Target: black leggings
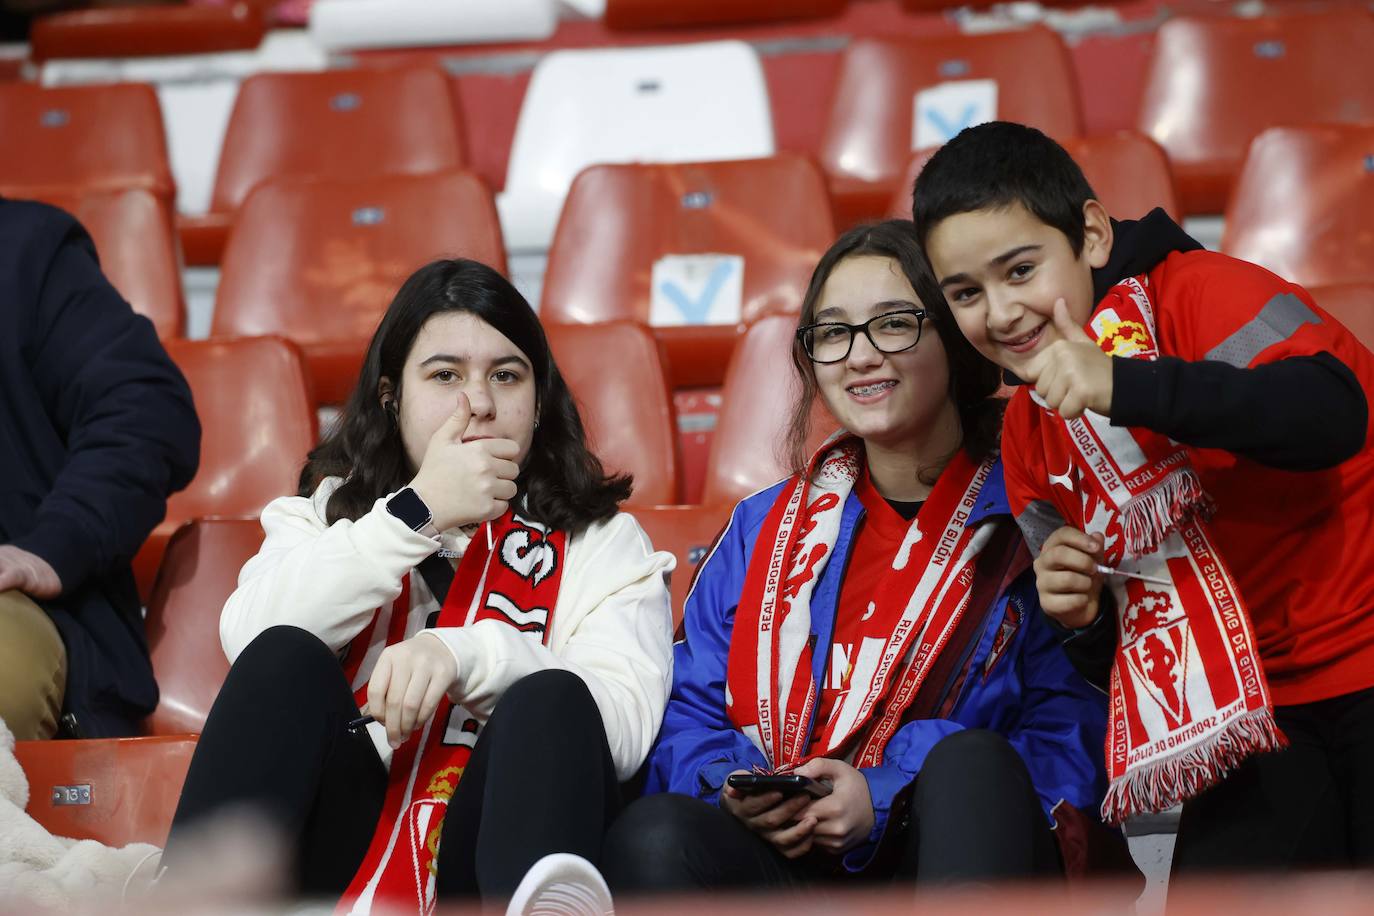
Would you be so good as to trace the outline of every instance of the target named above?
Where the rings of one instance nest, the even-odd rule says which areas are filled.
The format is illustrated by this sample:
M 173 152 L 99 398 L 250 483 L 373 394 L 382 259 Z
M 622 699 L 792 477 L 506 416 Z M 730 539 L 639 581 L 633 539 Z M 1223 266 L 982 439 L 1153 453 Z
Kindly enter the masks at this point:
M 1022 759 L 1003 737 L 990 731 L 966 730 L 947 736 L 931 750 L 911 791 L 910 824 L 889 825 L 894 855 L 863 873 L 867 879 L 919 880 L 922 884 L 1021 878 L 1062 874 L 1057 845 Z M 614 891 L 627 893 L 806 886 L 828 878 L 836 860 L 819 852 L 791 861 L 733 816 L 713 804 L 684 795 L 662 794 L 645 797 L 629 806 L 608 833 L 601 867 Z
M 380 815 L 389 778 L 367 733 L 349 734 L 344 726 L 359 713 L 338 660 L 319 639 L 299 628 L 280 626 L 265 631 L 250 644 L 235 663 L 213 707 L 191 764 L 163 859 L 175 869 L 186 833 L 202 818 L 233 806 L 250 805 L 265 813 L 295 844 L 297 890 L 310 896 L 337 897 L 346 889 L 366 853 Z M 571 672 L 549 669 L 527 676 L 507 689 L 482 731 L 446 814 L 438 859 L 437 890 L 441 898 L 481 895 L 492 900 L 508 898 L 532 863 L 548 853 L 572 852 L 597 862 L 606 828 L 621 808 L 619 789 L 600 714 L 584 682 Z
M 1291 744 L 1283 751 L 1250 757 L 1222 782 L 1184 805 L 1172 867 L 1176 874 L 1250 870 L 1268 872 L 1317 867 L 1374 867 L 1374 688 L 1310 704 L 1275 707 L 1276 720 Z

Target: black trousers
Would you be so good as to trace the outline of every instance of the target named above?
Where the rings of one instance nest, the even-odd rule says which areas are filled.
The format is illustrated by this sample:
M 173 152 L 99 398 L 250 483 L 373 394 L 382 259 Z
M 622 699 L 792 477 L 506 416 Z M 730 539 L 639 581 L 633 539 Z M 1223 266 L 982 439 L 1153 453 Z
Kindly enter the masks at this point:
M 184 837 L 204 818 L 231 807 L 251 806 L 266 814 L 295 844 L 297 890 L 310 896 L 338 896 L 348 887 L 368 848 L 381 812 L 389 778 L 368 735 L 348 733 L 346 723 L 360 714 L 338 660 L 320 640 L 302 629 L 282 626 L 265 631 L 247 647 L 233 667 L 213 707 L 191 764 L 163 860 L 172 869 L 188 851 Z M 622 804 L 601 717 L 585 684 L 573 673 L 550 669 L 527 676 L 507 689 L 481 733 L 444 820 L 438 860 L 437 889 L 441 899 L 479 895 L 492 899 L 508 898 L 530 866 L 545 854 L 570 851 L 597 862 L 605 832 Z
M 924 884 L 1025 878 L 1062 873 L 1057 845 L 1022 759 L 1003 737 L 990 731 L 968 730 L 949 735 L 932 749 L 911 789 L 909 823 L 888 825 L 892 852 L 862 874 L 868 880 L 918 880 Z M 614 892 L 631 894 L 691 890 L 801 887 L 825 881 L 835 873 L 836 859 L 819 851 L 791 861 L 729 813 L 714 805 L 685 795 L 660 794 L 642 798 L 630 805 L 610 829 L 603 854 L 602 869 Z
M 1275 708 L 1276 720 L 1291 744 L 1284 751 L 1250 757 L 1223 781 L 1184 805 L 1172 863 L 1174 874 L 1249 870 L 1269 872 L 1318 867 L 1374 867 L 1374 688 L 1314 703 Z

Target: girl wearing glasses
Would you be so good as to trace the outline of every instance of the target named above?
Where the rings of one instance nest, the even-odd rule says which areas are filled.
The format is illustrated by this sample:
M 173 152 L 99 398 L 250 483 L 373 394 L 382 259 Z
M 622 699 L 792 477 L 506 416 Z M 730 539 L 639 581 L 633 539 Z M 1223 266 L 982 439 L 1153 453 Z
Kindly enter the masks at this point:
M 1105 698 L 1076 674 L 1038 607 L 1031 560 L 1008 510 L 997 449 L 1001 415 L 998 370 L 967 345 L 924 263 L 911 222 L 896 220 L 853 229 L 821 258 L 805 296 L 792 356 L 803 387 L 791 423 L 794 476 L 742 501 L 704 563 L 688 599 L 667 713 L 648 765 L 648 792 L 611 827 L 602 866 L 613 889 L 629 892 L 731 887 L 796 886 L 847 875 L 937 882 L 1058 875 L 1080 863 L 1059 853 L 1090 828 L 1103 793 Z M 801 454 L 817 395 L 842 427 L 814 456 Z M 783 788 L 736 788 L 740 775 L 806 776 Z

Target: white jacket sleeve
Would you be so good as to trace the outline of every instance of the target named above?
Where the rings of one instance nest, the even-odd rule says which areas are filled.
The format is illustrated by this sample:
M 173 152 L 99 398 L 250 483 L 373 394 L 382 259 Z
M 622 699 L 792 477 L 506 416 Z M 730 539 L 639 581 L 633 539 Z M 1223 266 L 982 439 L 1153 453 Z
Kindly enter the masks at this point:
M 284 497 L 271 502 L 261 516 L 266 538 L 260 550 L 240 571 L 237 587 L 222 611 L 220 625 L 221 644 L 231 663 L 258 634 L 275 625 L 293 625 L 313 633 L 338 653 L 369 623 L 374 610 L 398 598 L 406 575 L 439 547 L 435 541 L 412 530 L 385 510 L 385 497 L 356 522 L 342 519 L 329 526 L 325 522 L 325 504 L 334 487 L 326 482 L 310 497 Z
M 606 523 L 596 524 L 570 543 L 548 647 L 498 620 L 484 620 L 463 628 L 443 628 L 425 631 L 445 641 L 456 659 L 458 675 L 449 697 L 484 722 L 506 689 L 524 676 L 550 667 L 577 673 L 587 685 L 599 709 L 619 779 L 629 779 L 642 764 L 659 727 L 671 685 L 672 643 L 671 607 L 666 578 L 676 563 L 671 553 L 655 552 L 634 517 L 621 513 Z

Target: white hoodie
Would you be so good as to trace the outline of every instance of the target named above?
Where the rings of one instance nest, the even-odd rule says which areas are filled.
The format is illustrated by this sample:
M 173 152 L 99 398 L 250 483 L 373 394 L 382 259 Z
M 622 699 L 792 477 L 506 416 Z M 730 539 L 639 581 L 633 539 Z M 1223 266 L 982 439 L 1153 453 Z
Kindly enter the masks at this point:
M 633 516 L 621 512 L 607 522 L 594 524 L 567 542 L 564 572 L 546 646 L 498 620 L 485 620 L 466 627 L 428 630 L 451 650 L 459 672 L 447 695 L 483 724 L 506 689 L 525 675 L 551 667 L 575 672 L 586 682 L 601 714 L 618 776 L 627 780 L 642 763 L 657 732 L 671 687 L 672 623 L 667 579 L 676 562 L 672 554 L 655 550 Z M 401 592 L 404 577 L 410 575 L 411 607 L 406 628 L 407 638 L 421 631 L 438 604 L 416 568 L 440 546 L 432 539 L 413 531 L 386 510 L 386 496 L 355 521 L 325 522 L 325 504 L 342 480 L 330 477 L 309 497 L 282 497 L 268 504 L 261 517 L 266 536 L 260 551 L 241 569 L 237 588 L 223 608 L 220 626 L 221 645 L 231 663 L 258 634 L 275 625 L 292 625 L 311 632 L 340 654 L 382 608 L 386 613 Z M 366 685 L 385 642 L 385 627 L 379 627 L 351 689 Z M 442 534 L 443 546 L 461 554 L 470 538 L 455 530 Z M 368 728 L 386 764 L 392 754 L 380 724 Z

